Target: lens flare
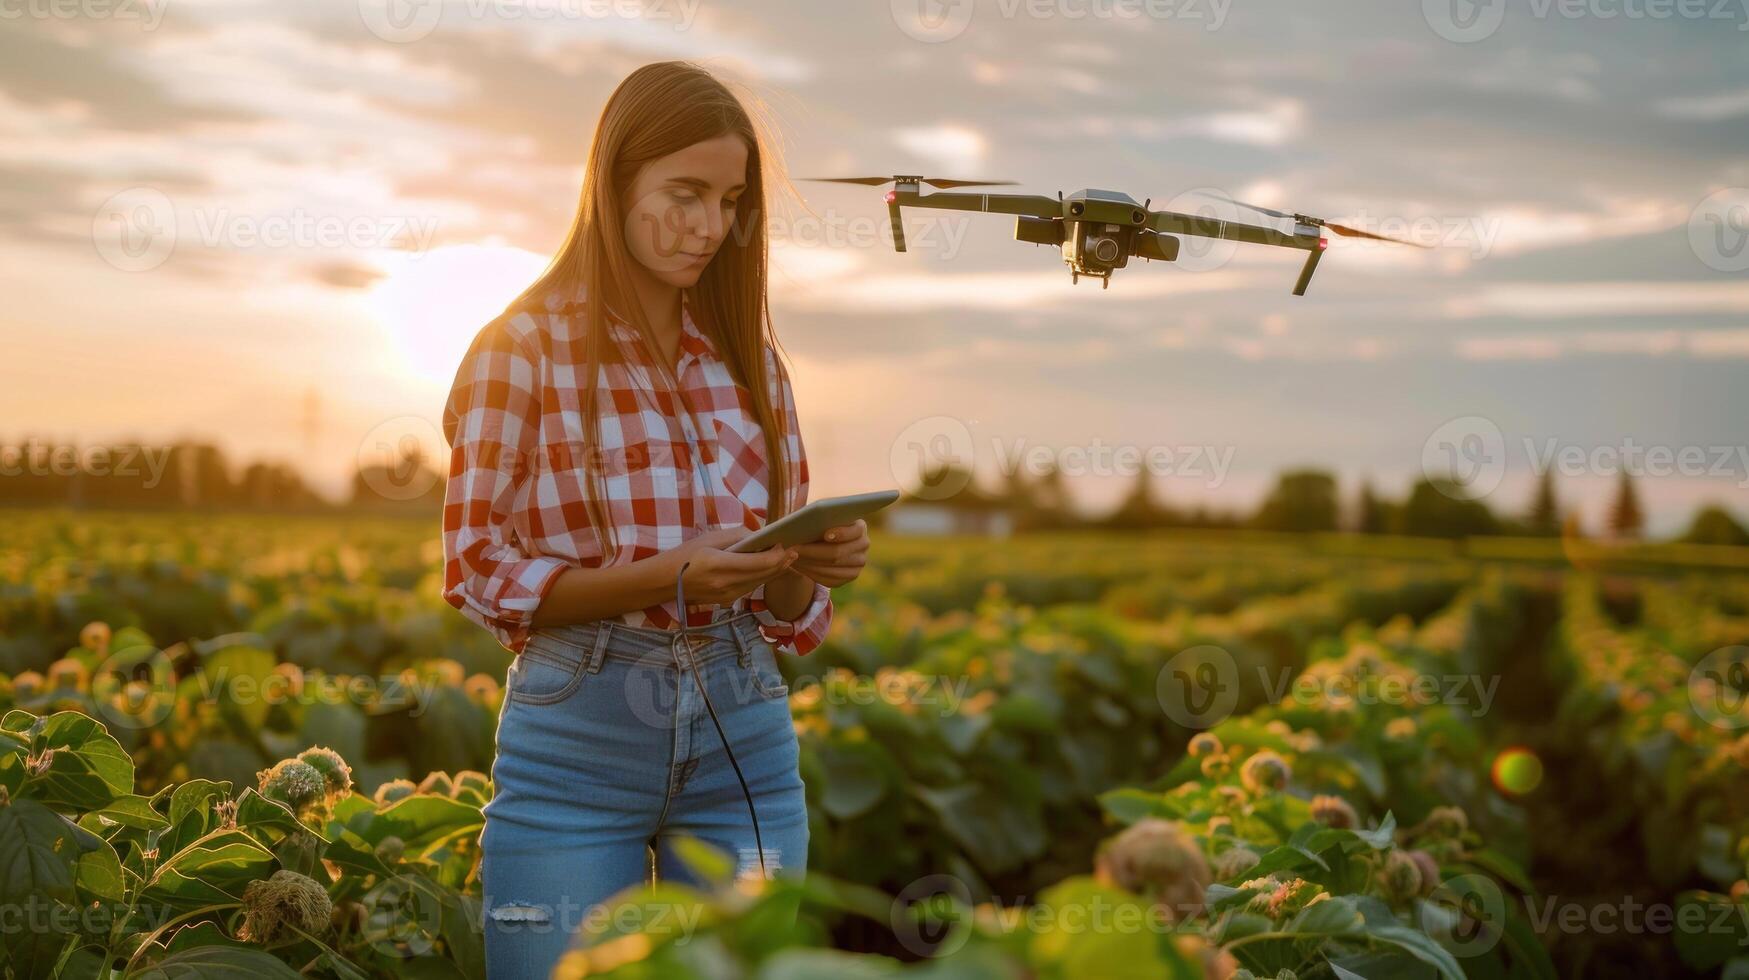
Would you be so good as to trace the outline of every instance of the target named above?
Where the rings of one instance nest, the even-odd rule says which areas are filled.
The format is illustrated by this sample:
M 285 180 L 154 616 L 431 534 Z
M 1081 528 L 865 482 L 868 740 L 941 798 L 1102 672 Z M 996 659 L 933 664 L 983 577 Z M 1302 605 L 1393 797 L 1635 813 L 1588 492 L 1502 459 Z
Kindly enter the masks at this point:
M 1543 765 L 1539 757 L 1528 748 L 1514 747 L 1501 751 L 1492 765 L 1492 779 L 1495 786 L 1504 793 L 1520 796 L 1533 792 L 1541 783 L 1543 776 Z

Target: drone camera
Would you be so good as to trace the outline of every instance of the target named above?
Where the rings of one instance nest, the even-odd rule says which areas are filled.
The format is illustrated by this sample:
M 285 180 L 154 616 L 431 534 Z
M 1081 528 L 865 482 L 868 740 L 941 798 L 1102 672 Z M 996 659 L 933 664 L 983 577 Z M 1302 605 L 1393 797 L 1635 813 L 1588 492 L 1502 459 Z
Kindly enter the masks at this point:
M 1082 240 L 1081 254 L 1084 258 L 1111 268 L 1121 268 L 1126 264 L 1129 252 L 1126 241 L 1132 230 L 1122 225 L 1111 223 L 1089 224 Z
M 1103 263 L 1114 263 L 1122 253 L 1122 248 L 1116 239 L 1107 235 L 1093 235 L 1088 238 L 1089 252 L 1094 258 Z

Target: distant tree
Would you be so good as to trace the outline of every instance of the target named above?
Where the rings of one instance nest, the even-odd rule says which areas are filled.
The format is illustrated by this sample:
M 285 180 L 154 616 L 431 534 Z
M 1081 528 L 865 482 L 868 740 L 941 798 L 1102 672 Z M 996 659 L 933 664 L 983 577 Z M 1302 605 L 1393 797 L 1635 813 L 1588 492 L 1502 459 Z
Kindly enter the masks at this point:
M 1013 516 L 1015 530 L 1023 531 L 1038 530 L 1052 523 L 1052 516 L 1042 513 L 1035 505 L 1034 488 L 1026 476 L 1023 468 L 1015 468 L 1006 475 L 996 496 Z
M 1586 537 L 1581 516 L 1576 510 L 1566 514 L 1563 519 L 1561 534 L 1563 538 L 1574 540 L 1582 539 Z
M 1455 484 L 1424 480 L 1416 484 L 1403 508 L 1400 529 L 1406 534 L 1420 536 L 1454 538 L 1497 533 L 1500 524 L 1482 501 L 1466 499 Z
M 1270 530 L 1307 532 L 1336 530 L 1338 503 L 1334 478 L 1327 472 L 1313 470 L 1288 471 L 1281 475 L 1276 486 L 1252 521 L 1257 527 Z
M 1643 531 L 1644 517 L 1630 476 L 1624 468 L 1619 481 L 1617 495 L 1609 513 L 1608 526 L 1613 537 L 1628 539 L 1640 537 Z
M 353 509 L 380 511 L 423 511 L 440 513 L 445 499 L 446 487 L 443 475 L 431 465 L 425 453 L 416 446 L 405 446 L 393 462 L 369 464 L 356 469 L 351 488 L 350 505 Z
M 229 477 L 229 469 L 220 450 L 208 444 L 180 443 L 171 448 L 160 491 L 170 498 L 167 502 L 184 507 L 207 508 L 222 507 L 235 502 L 234 488 Z
M 320 508 L 323 503 L 305 484 L 300 475 L 285 464 L 256 462 L 245 468 L 239 487 L 242 503 L 251 508 L 261 510 L 307 510 Z
M 1690 527 L 1681 540 L 1687 543 L 1715 545 L 1749 546 L 1749 531 L 1724 507 L 1713 504 L 1704 507 L 1696 514 Z
M 1359 495 L 1356 529 L 1360 534 L 1382 534 L 1389 531 L 1387 507 L 1375 494 L 1369 481 L 1363 481 Z
M 1029 510 L 1034 521 L 1042 527 L 1067 527 L 1077 522 L 1071 506 L 1069 495 L 1063 481 L 1062 475 L 1053 462 L 1047 462 L 1036 478 L 1029 481 Z
M 1539 479 L 1535 496 L 1527 520 L 1527 528 L 1532 534 L 1553 536 L 1560 533 L 1561 519 L 1558 502 L 1554 491 L 1552 470 L 1545 469 Z
M 1162 527 L 1174 523 L 1174 514 L 1156 501 L 1152 487 L 1152 474 L 1143 468 L 1136 476 L 1134 485 L 1124 501 L 1100 523 L 1105 527 L 1119 529 L 1144 529 Z
M 1069 503 L 1069 496 L 1063 484 L 1060 473 L 1051 462 L 1046 462 L 1043 469 L 1033 477 L 1027 477 L 1024 468 L 1018 468 L 1008 475 L 996 497 L 1009 509 L 1018 530 L 1036 530 L 1069 527 L 1079 522 Z

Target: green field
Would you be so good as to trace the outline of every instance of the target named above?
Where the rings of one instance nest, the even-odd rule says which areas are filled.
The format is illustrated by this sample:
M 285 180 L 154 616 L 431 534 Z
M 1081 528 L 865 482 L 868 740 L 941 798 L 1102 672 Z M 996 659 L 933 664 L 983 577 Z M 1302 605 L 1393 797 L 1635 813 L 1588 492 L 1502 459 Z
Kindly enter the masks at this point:
M 566 962 L 567 975 L 1060 977 L 1277 975 L 1390 977 L 1749 976 L 1749 706 L 1749 553 L 1731 549 L 1509 539 L 1436 540 L 1189 532 L 1031 536 L 1007 541 L 876 538 L 873 568 L 838 593 L 833 634 L 813 655 L 786 661 L 813 827 L 808 885 L 643 893 Z M 476 845 L 508 652 L 441 601 L 437 524 L 388 520 L 10 512 L 0 563 L 0 906 L 16 909 L 4 952 L 9 976 L 482 976 Z M 684 930 L 655 908 L 698 910 Z M 774 924 L 772 911 L 800 905 L 794 929 Z

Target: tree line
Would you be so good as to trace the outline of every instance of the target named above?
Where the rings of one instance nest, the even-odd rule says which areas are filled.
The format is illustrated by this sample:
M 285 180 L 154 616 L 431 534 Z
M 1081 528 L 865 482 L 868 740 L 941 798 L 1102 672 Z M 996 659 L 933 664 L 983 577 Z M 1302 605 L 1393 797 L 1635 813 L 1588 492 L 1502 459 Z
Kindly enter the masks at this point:
M 250 510 L 280 513 L 370 512 L 438 515 L 442 509 L 444 477 L 417 448 L 406 448 L 391 462 L 357 468 L 346 498 L 337 502 L 311 488 L 295 468 L 282 462 L 255 461 L 236 469 L 217 445 L 192 441 L 163 446 L 116 444 L 84 446 L 28 439 L 15 443 L 0 443 L 0 505 L 128 510 Z
M 1223 510 L 1200 504 L 1180 508 L 1161 500 L 1149 472 L 1140 472 L 1122 500 L 1106 513 L 1086 517 L 1071 507 L 1061 474 L 1048 467 L 1036 476 L 1010 475 L 996 492 L 981 490 L 964 467 L 938 466 L 926 470 L 914 499 L 980 510 L 997 508 L 1011 515 L 1015 531 L 1078 529 L 1139 530 L 1174 528 L 1248 528 L 1284 532 L 1344 532 L 1450 538 L 1492 535 L 1584 537 L 1577 512 L 1561 505 L 1552 473 L 1545 471 L 1521 513 L 1498 513 L 1451 481 L 1422 478 L 1400 499 L 1389 499 L 1364 480 L 1350 506 L 1344 506 L 1334 473 L 1310 467 L 1282 472 L 1267 497 L 1253 511 Z M 1709 503 L 1698 510 L 1680 540 L 1690 543 L 1749 546 L 1749 531 L 1723 506 Z M 1632 478 L 1622 473 L 1602 531 L 1609 538 L 1632 540 L 1645 536 L 1645 514 Z M 962 487 L 950 496 L 928 491 L 938 487 Z
M 1284 472 L 1259 506 L 1250 513 L 1198 504 L 1182 508 L 1160 500 L 1149 473 L 1142 471 L 1117 507 L 1091 518 L 1076 510 L 1061 472 L 1049 467 L 1035 475 L 1012 474 L 995 493 L 980 489 L 969 469 L 938 465 L 924 472 L 920 491 L 911 497 L 961 509 L 1002 510 L 1017 530 L 1201 528 L 1250 528 L 1288 532 L 1346 532 L 1456 538 L 1482 535 L 1580 536 L 1577 514 L 1561 506 L 1552 475 L 1545 471 L 1521 513 L 1498 514 L 1451 483 L 1428 479 L 1417 482 L 1403 499 L 1389 499 L 1364 480 L 1351 506 L 1344 506 L 1334 473 L 1313 467 Z M 391 461 L 357 468 L 344 501 L 336 502 L 314 491 L 293 467 L 280 462 L 251 462 L 235 473 L 222 450 L 208 443 L 184 442 L 155 449 L 138 445 L 79 446 L 30 439 L 0 446 L 0 505 L 133 510 L 252 510 L 281 513 L 356 512 L 438 517 L 443 504 L 445 475 L 415 446 L 406 447 Z M 1749 546 L 1749 532 L 1724 506 L 1706 505 L 1695 514 L 1681 540 L 1693 543 Z M 1610 537 L 1635 540 L 1644 534 L 1645 516 L 1632 478 L 1623 472 L 1603 530 Z M 952 494 L 930 493 L 927 489 L 957 486 Z

